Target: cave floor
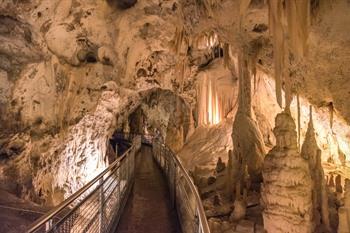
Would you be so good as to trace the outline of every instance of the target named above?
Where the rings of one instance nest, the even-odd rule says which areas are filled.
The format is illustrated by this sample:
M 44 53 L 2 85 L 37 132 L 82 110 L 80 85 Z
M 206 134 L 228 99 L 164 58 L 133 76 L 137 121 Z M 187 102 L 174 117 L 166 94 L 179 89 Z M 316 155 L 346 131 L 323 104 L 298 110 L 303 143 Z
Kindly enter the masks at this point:
M 169 192 L 165 178 L 154 160 L 153 160 L 151 147 L 143 146 L 140 153 L 136 156 L 135 175 L 135 183 L 131 194 L 128 200 L 116 231 L 118 233 L 135 233 L 139 232 L 156 233 L 181 233 L 180 226 L 178 220 L 176 210 L 171 206 Z

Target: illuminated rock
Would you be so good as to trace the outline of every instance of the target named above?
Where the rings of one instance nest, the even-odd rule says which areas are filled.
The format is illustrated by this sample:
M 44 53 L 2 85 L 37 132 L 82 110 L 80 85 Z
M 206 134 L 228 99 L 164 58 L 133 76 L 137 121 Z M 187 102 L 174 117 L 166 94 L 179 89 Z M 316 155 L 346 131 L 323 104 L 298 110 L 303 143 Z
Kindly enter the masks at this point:
M 231 155 L 234 158 L 229 158 L 229 162 L 234 163 L 229 166 L 228 177 L 228 184 L 229 192 L 234 193 L 235 186 L 238 181 L 245 185 L 241 190 L 248 189 L 246 182 L 248 174 L 252 182 L 256 184 L 260 183 L 262 178 L 261 174 L 263 159 L 265 152 L 265 146 L 263 141 L 263 137 L 257 125 L 252 116 L 252 108 L 251 85 L 250 71 L 248 69 L 248 55 L 241 53 L 239 60 L 239 84 L 238 109 L 233 124 L 232 132 L 233 152 Z M 236 196 L 240 196 L 240 191 L 235 190 Z M 233 171 L 233 167 L 238 167 L 237 171 Z
M 308 161 L 303 158 L 298 151 L 296 127 L 293 119 L 288 113 L 282 112 L 276 116 L 274 132 L 276 137 L 277 145 L 265 156 L 263 171 L 263 184 L 261 188 L 261 203 L 264 208 L 263 212 L 264 228 L 269 233 L 311 233 L 314 231 L 313 214 L 312 189 L 312 181 Z
M 314 127 L 313 128 L 312 110 L 310 106 L 310 117 L 308 127 L 305 138 L 304 142 L 301 148 L 301 155 L 304 159 L 308 161 L 312 182 L 312 189 L 313 221 L 316 227 L 320 227 L 321 223 L 326 230 L 331 231 L 329 219 L 328 200 L 328 195 L 325 177 L 321 162 L 321 150 L 319 149 L 316 141 Z

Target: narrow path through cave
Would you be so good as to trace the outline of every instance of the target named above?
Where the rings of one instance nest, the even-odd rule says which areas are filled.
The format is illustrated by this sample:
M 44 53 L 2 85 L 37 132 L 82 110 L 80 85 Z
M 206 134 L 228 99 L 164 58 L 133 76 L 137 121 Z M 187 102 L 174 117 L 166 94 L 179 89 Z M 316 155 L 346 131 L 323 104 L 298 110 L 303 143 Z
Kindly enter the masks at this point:
M 139 232 L 156 233 L 181 233 L 180 226 L 175 209 L 170 205 L 169 192 L 165 178 L 157 165 L 153 159 L 151 147 L 143 146 L 136 159 L 135 182 L 132 192 L 125 207 L 123 214 L 121 217 L 116 233 L 135 233 Z

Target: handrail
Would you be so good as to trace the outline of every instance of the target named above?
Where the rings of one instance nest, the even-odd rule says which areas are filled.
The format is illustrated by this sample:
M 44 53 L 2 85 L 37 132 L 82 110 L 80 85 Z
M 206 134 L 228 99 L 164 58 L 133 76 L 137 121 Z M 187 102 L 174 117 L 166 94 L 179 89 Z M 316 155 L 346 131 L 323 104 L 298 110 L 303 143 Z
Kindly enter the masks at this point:
M 197 189 L 182 163 L 171 149 L 169 148 L 163 143 L 156 139 L 153 139 L 153 155 L 158 164 L 162 169 L 167 176 L 169 185 L 170 191 L 173 194 L 172 201 L 177 207 L 178 214 L 183 232 L 204 233 L 210 233 L 210 229 L 207 220 L 200 196 Z M 193 218 L 194 223 L 185 224 L 186 219 L 182 221 L 181 217 L 185 215 L 185 213 L 181 213 L 181 206 L 182 202 L 186 202 L 183 204 L 185 207 L 190 206 L 191 202 L 189 199 L 188 195 L 192 195 L 194 197 L 196 206 L 194 212 L 195 212 Z M 184 178 L 186 186 L 190 188 L 190 193 L 186 193 L 182 198 L 181 187 L 185 193 L 187 188 L 181 182 L 181 178 Z
M 197 204 L 198 202 L 198 206 L 199 212 L 198 210 L 200 222 L 202 223 L 203 227 L 203 233 L 210 233 L 209 225 L 208 224 L 201 198 L 195 185 L 193 181 L 190 177 L 180 160 L 179 160 L 177 156 L 173 156 L 173 158 L 182 172 L 184 176 L 184 177 L 189 185 L 190 188 L 196 199 Z
M 109 171 L 122 160 L 123 160 L 126 155 L 132 148 L 129 148 L 122 156 L 115 161 L 108 167 L 92 180 L 64 201 L 55 208 L 40 218 L 33 224 L 34 226 L 27 231 L 30 232 L 34 232 L 38 227 L 44 223 L 45 223 L 50 219 L 55 216 L 65 208 L 67 207 L 79 197 L 81 196 L 81 194 L 88 190 L 90 188 L 99 180 Z
M 125 140 L 133 141 L 132 145 L 124 154 L 98 175 L 57 207 L 36 221 L 27 233 L 50 232 L 93 232 L 106 233 L 114 229 L 117 224 L 133 183 L 135 160 L 135 152 L 140 149 L 141 143 L 153 146 L 153 156 L 163 171 L 167 178 L 172 202 L 176 207 L 181 225 L 182 231 L 188 233 L 210 233 L 210 231 L 207 220 L 199 193 L 191 178 L 182 164 L 173 151 L 164 144 L 150 135 L 117 134 L 113 137 L 119 137 Z M 57 219 L 60 219 L 54 223 L 52 222 Z
M 127 177 L 126 183 L 131 182 L 133 177 L 134 167 L 133 169 L 135 152 L 139 149 L 140 145 L 135 145 L 141 142 L 134 142 L 126 152 L 119 158 L 93 179 L 72 195 L 58 206 L 43 216 L 33 223 L 32 227 L 27 231 L 28 233 L 41 232 L 56 232 L 52 223 L 53 219 L 59 218 L 59 214 L 64 212 L 67 208 L 69 213 L 65 215 L 66 218 L 68 214 L 73 215 L 74 208 L 78 208 L 86 202 L 90 202 L 101 201 L 99 200 L 88 200 L 84 197 L 90 197 L 94 195 L 98 196 L 101 188 L 101 186 L 103 191 L 104 186 L 108 186 L 105 191 L 106 193 L 112 184 L 115 185 L 112 191 L 116 191 L 115 190 L 118 185 L 119 192 L 117 196 L 119 202 L 121 194 L 120 191 L 120 181 L 113 180 L 110 176 L 114 175 L 118 176 L 119 179 L 121 175 L 123 175 Z M 73 209 L 69 209 L 70 206 L 79 201 L 79 199 L 82 199 L 80 203 L 76 205 Z M 123 169 L 127 169 L 126 174 L 120 174 L 118 173 L 123 173 Z M 108 201 L 102 199 L 103 201 L 102 205 Z M 127 187 L 125 191 L 127 192 L 130 187 Z M 108 172 L 112 173 L 105 177 Z M 89 189 L 94 189 L 88 193 Z M 102 223 L 98 223 L 102 228 Z M 104 211 L 100 211 L 102 215 Z M 103 192 L 102 195 L 106 195 Z M 57 222 L 61 222 L 61 218 L 60 220 Z

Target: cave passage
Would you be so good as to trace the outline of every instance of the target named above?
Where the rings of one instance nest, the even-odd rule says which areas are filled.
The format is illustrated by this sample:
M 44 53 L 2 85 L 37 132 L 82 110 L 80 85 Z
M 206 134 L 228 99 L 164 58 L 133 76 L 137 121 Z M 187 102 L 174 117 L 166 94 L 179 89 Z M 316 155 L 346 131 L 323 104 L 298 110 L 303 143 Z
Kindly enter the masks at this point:
M 180 226 L 176 213 L 176 209 L 171 206 L 168 187 L 164 176 L 152 157 L 152 148 L 147 146 L 142 146 L 141 151 L 136 157 L 135 172 L 135 183 L 124 210 L 117 228 L 116 233 L 135 233 L 139 232 L 168 233 L 181 233 Z

